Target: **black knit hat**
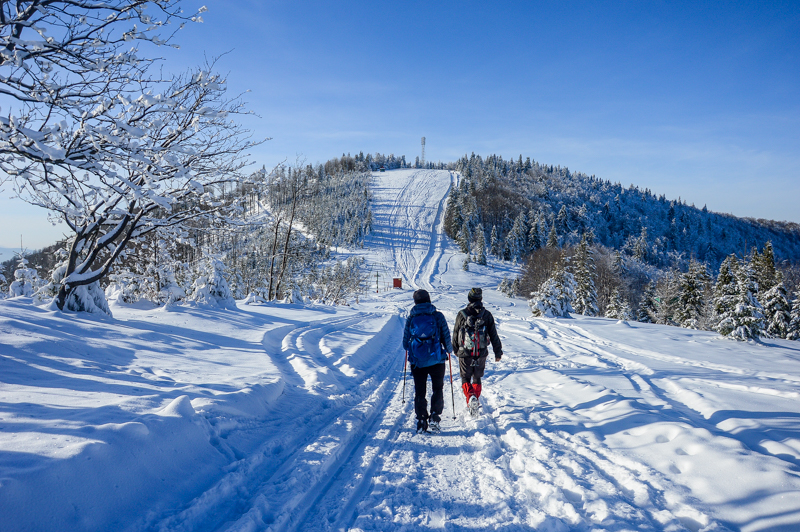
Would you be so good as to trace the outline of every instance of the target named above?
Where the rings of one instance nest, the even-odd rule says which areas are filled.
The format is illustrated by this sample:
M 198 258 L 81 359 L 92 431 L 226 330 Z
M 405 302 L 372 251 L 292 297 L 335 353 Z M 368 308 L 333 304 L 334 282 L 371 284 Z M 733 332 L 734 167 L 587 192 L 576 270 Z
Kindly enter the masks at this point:
M 423 289 L 418 289 L 413 294 L 413 299 L 415 304 L 430 303 L 431 301 L 429 293 Z
M 478 287 L 474 287 L 469 291 L 468 296 L 468 301 L 471 302 L 477 302 L 482 301 L 482 289 Z

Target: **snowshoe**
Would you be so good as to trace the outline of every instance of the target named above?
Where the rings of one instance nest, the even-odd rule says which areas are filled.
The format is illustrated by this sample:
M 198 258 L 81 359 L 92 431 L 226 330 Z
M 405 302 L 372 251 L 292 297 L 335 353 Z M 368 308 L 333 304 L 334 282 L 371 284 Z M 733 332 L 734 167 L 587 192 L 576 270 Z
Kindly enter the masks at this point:
M 417 423 L 416 433 L 418 434 L 420 433 L 427 432 L 428 430 L 428 422 L 425 420 L 418 420 Z
M 438 433 L 441 431 L 440 424 L 438 421 L 431 421 L 428 426 L 428 430 L 433 433 Z
M 478 398 L 474 396 L 471 396 L 468 404 L 468 408 L 469 412 L 472 417 L 478 417 L 480 412 L 480 404 Z

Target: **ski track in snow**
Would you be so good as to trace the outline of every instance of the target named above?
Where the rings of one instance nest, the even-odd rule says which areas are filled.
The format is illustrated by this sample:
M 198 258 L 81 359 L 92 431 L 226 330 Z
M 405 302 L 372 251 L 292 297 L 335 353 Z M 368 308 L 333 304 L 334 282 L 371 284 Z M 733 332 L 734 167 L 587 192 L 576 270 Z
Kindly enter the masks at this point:
M 180 381 L 180 367 L 165 371 L 152 364 L 127 371 L 150 393 L 171 385 L 167 415 L 177 412 L 201 426 L 226 465 L 184 499 L 156 505 L 126 524 L 126 530 L 248 532 L 252 531 L 481 530 L 535 531 L 655 531 L 796 530 L 800 525 L 800 434 L 796 404 L 800 372 L 791 361 L 768 368 L 738 363 L 760 348 L 719 341 L 712 334 L 592 318 L 557 320 L 531 318 L 524 301 L 508 299 L 490 288 L 515 269 L 500 262 L 462 272 L 462 256 L 442 233 L 446 196 L 459 177 L 446 171 L 405 170 L 375 174 L 374 229 L 365 249 L 368 266 L 402 276 L 405 289 L 367 295 L 353 308 L 253 307 L 218 321 L 237 333 L 218 334 L 231 340 L 219 348 L 214 332 L 176 337 L 188 358 L 203 359 L 203 353 L 264 351 L 267 360 L 252 362 L 272 373 L 263 415 L 242 413 L 234 402 L 220 412 L 213 410 L 213 396 L 230 388 Z M 413 289 L 426 288 L 451 325 L 472 284 L 485 286 L 485 303 L 496 319 L 506 355 L 501 362 L 487 362 L 481 417 L 473 418 L 466 413 L 456 362 L 453 386 L 446 379 L 442 434 L 415 434 L 412 378 L 403 381 L 402 331 Z M 72 358 L 56 366 L 52 357 L 31 364 L 35 370 L 70 377 Z M 0 360 L 12 367 L 26 363 L 24 345 Z M 131 328 L 142 327 L 154 338 L 160 326 L 131 320 Z M 119 384 L 89 369 L 83 379 Z M 34 335 L 33 330 L 6 319 L 4 327 L 19 326 L 19 335 Z M 185 396 L 198 388 L 205 394 L 190 403 Z M 67 348 L 82 350 L 77 341 Z M 248 331 L 260 322 L 263 330 Z

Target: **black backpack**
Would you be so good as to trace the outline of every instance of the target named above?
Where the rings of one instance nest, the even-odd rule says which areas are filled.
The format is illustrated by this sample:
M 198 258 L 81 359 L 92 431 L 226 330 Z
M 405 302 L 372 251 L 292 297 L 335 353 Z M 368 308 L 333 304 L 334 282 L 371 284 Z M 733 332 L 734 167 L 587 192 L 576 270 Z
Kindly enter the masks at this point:
M 459 340 L 460 344 L 469 356 L 478 357 L 482 350 L 488 349 L 488 340 L 486 332 L 486 321 L 484 316 L 485 310 L 481 309 L 477 315 L 471 316 L 467 316 L 465 312 L 459 332 Z

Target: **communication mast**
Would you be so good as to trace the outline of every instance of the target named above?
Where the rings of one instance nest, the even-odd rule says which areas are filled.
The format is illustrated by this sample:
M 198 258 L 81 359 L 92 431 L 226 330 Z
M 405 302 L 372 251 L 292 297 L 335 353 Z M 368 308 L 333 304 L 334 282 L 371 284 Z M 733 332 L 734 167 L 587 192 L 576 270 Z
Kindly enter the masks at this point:
M 421 147 L 422 149 L 421 164 L 423 168 L 425 165 L 425 150 L 426 138 L 422 136 L 421 141 Z

